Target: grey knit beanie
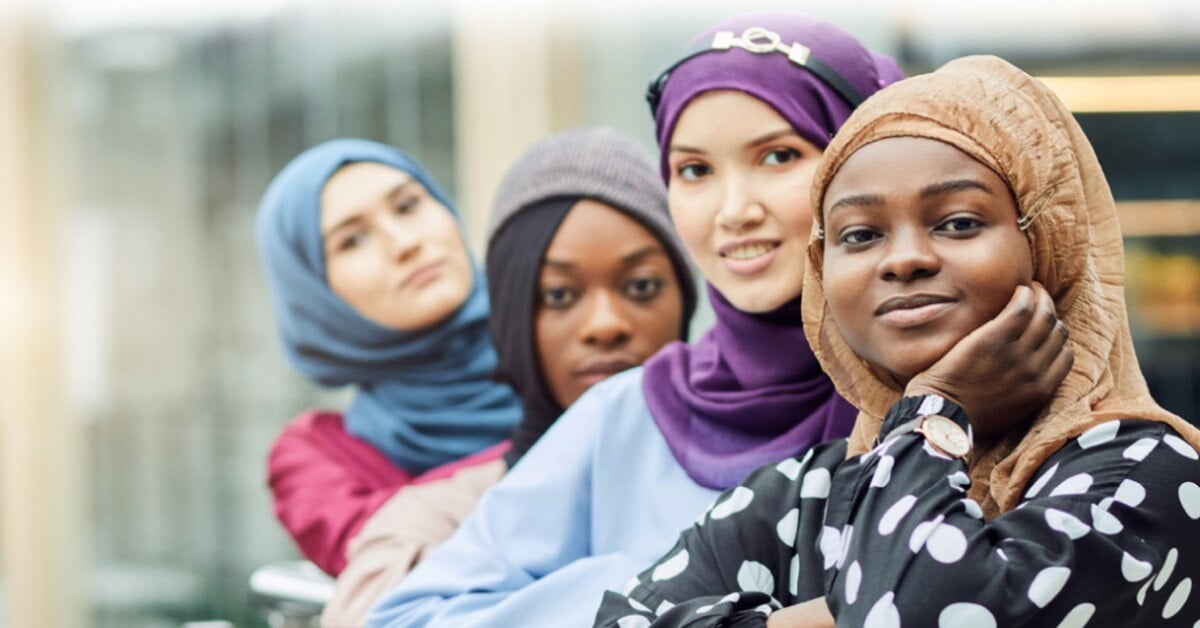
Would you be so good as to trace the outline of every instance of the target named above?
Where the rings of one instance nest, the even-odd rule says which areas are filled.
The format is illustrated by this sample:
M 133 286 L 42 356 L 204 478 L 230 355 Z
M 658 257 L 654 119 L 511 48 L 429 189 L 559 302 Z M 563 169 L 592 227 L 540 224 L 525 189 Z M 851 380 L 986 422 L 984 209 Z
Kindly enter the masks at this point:
M 524 152 L 510 168 L 500 186 L 488 226 L 488 242 L 509 219 L 522 209 L 555 197 L 584 197 L 610 205 L 626 213 L 651 230 L 666 245 L 682 253 L 667 208 L 667 192 L 657 172 L 657 164 L 646 150 L 631 139 L 610 127 L 572 129 L 552 135 L 538 142 Z

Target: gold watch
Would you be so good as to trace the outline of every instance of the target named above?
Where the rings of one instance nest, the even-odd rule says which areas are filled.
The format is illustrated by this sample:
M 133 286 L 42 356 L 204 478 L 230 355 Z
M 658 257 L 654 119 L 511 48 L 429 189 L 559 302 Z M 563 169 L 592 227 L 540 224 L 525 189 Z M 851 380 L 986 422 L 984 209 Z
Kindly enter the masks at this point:
M 930 446 L 935 450 L 949 457 L 965 460 L 971 451 L 972 446 L 971 441 L 966 431 L 950 418 L 935 414 L 918 417 L 919 422 L 912 431 L 923 435 Z
M 890 412 L 914 412 L 917 417 L 897 426 L 881 440 L 890 440 L 900 435 L 912 432 L 921 434 L 930 448 L 944 456 L 954 459 L 966 460 L 972 449 L 972 439 L 968 430 L 950 416 L 959 416 L 964 424 L 968 421 L 960 408 L 939 395 L 929 394 L 922 396 L 906 397 L 896 404 Z

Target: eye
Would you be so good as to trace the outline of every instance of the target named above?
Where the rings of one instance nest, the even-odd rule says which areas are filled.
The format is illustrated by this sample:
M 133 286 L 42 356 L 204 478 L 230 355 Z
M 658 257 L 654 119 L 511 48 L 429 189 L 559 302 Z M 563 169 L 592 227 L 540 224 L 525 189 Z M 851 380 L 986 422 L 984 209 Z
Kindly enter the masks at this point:
M 802 156 L 800 152 L 792 148 L 773 149 L 765 155 L 761 162 L 764 165 L 782 165 L 800 159 Z
M 421 198 L 417 196 L 407 196 L 399 201 L 396 206 L 396 213 L 401 214 L 408 214 L 413 212 L 419 205 L 421 201 Z
M 361 245 L 366 240 L 367 232 L 359 230 L 338 237 L 335 241 L 335 250 L 339 252 L 351 250 Z
M 578 297 L 574 290 L 567 287 L 547 287 L 540 290 L 540 301 L 542 306 L 551 309 L 564 309 L 568 308 L 576 302 Z
M 966 216 L 957 216 L 947 220 L 938 225 L 938 230 L 953 234 L 964 234 L 974 233 L 984 226 L 982 221 L 972 217 Z
M 625 285 L 624 290 L 625 295 L 631 299 L 637 301 L 649 301 L 658 296 L 662 289 L 664 284 L 663 280 L 655 277 L 645 277 L 631 280 Z
M 703 164 L 692 162 L 680 166 L 676 171 L 677 176 L 681 179 L 688 181 L 695 181 L 711 173 L 711 168 Z
M 881 234 L 875 230 L 867 228 L 852 228 L 842 233 L 839 238 L 839 243 L 851 246 L 859 246 L 867 244 L 881 237 Z

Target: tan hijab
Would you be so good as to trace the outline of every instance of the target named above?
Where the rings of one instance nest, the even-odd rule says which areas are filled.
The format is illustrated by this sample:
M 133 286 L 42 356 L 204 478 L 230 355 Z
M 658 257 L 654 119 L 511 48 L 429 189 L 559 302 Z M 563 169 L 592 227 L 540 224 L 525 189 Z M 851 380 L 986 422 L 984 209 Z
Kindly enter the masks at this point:
M 814 206 L 819 208 L 832 177 L 851 154 L 868 143 L 889 137 L 908 136 L 930 138 L 957 147 L 998 173 L 1012 188 L 1033 254 L 1034 278 L 1044 284 L 1069 332 L 1075 365 L 1050 402 L 1026 430 L 1017 431 L 997 445 L 975 451 L 971 460 L 972 496 L 990 519 L 1017 506 L 1022 490 L 1045 460 L 1070 440 L 1100 422 L 1131 418 L 1166 422 L 1194 447 L 1200 448 L 1200 430 L 1158 406 L 1150 396 L 1134 353 L 1125 307 L 1123 246 L 1113 197 L 1091 145 L 1068 110 L 1048 88 L 1009 63 L 995 57 L 975 56 L 952 61 L 935 72 L 902 81 L 873 95 L 852 115 L 827 149 L 814 182 Z M 822 285 L 824 241 L 816 237 L 823 221 L 818 211 L 803 291 L 804 326 L 811 345 L 841 394 L 861 410 L 850 441 L 850 455 L 866 452 L 878 436 L 884 414 L 903 392 L 893 383 L 880 380 L 847 345 L 827 306 Z

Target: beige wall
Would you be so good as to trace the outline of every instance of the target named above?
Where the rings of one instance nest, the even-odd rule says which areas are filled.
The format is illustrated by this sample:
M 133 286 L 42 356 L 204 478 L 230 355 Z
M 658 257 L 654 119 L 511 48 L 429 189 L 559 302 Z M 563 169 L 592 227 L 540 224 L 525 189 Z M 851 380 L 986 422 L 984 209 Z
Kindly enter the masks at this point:
M 575 22 L 570 16 L 520 15 L 530 7 L 511 9 L 499 5 L 489 8 L 459 2 L 454 13 L 454 76 L 458 204 L 465 220 L 472 247 L 481 254 L 484 250 L 486 224 L 496 190 L 508 166 L 526 147 L 551 132 L 577 126 L 582 122 L 580 45 Z
M 79 425 L 69 420 L 62 389 L 60 303 L 54 236 L 60 232 L 51 200 L 39 191 L 50 189 L 41 179 L 37 161 L 48 157 L 37 140 L 39 105 L 33 20 L 13 8 L 0 10 L 0 107 L 0 343 L 0 552 L 9 626 L 82 626 L 83 618 L 78 584 L 87 567 L 86 555 L 79 552 L 83 508 L 79 498 L 80 464 Z

